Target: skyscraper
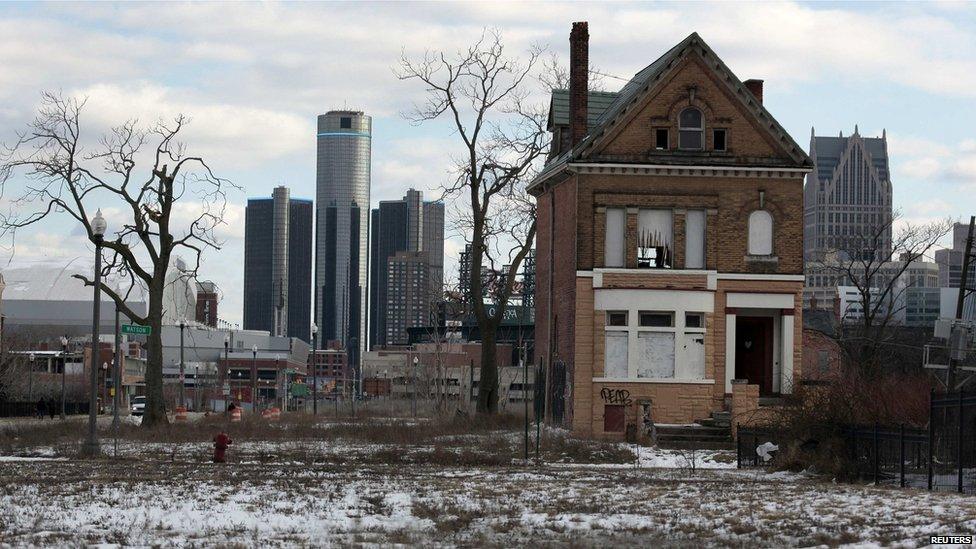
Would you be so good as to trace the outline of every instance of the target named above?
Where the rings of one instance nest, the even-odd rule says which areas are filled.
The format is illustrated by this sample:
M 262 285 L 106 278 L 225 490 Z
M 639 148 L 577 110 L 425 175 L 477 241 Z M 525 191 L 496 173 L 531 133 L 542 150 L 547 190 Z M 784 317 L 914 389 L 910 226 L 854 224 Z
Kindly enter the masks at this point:
M 444 207 L 443 202 L 424 202 L 422 192 L 410 188 L 402 200 L 383 201 L 371 212 L 371 228 L 373 236 L 370 253 L 370 317 L 369 340 L 370 347 L 395 343 L 405 343 L 406 328 L 427 324 L 432 310 L 432 304 L 441 299 L 443 291 Z M 412 313 L 389 315 L 394 306 L 398 310 L 408 307 Z M 427 310 L 429 314 L 419 321 L 416 311 Z M 394 269 L 398 269 L 396 284 L 390 284 Z M 414 285 L 423 279 L 423 288 L 414 291 Z M 410 285 L 411 292 L 403 292 L 404 284 Z M 398 258 L 397 267 L 393 265 L 394 258 Z
M 312 204 L 310 200 L 292 199 L 288 188 L 281 186 L 275 188 L 270 199 L 249 199 L 246 210 L 245 231 L 244 298 L 244 329 L 265 330 L 275 335 L 294 337 L 310 342 L 311 263 L 312 247 Z
M 354 367 L 366 343 L 366 324 L 367 280 L 370 185 L 371 118 L 360 111 L 331 111 L 319 116 L 317 134 L 315 312 L 319 343 L 338 339 L 346 349 L 356 348 L 356 355 L 350 355 L 350 365 Z
M 808 175 L 804 191 L 804 258 L 808 261 L 820 258 L 828 251 L 839 251 L 842 258 L 856 259 L 867 253 L 881 254 L 886 262 L 891 256 L 892 188 L 890 178 L 886 134 L 878 138 L 861 137 L 856 125 L 852 136 L 824 137 L 816 136 L 811 128 L 810 156 L 814 164 L 813 171 Z M 873 242 L 873 235 L 878 235 L 878 243 Z

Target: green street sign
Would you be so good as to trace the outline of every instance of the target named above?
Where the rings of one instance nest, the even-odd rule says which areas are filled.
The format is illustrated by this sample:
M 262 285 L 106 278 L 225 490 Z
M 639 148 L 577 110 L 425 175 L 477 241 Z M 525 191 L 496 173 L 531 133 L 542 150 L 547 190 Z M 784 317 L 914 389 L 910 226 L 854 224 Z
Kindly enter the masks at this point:
M 147 335 L 151 334 L 151 326 L 133 325 L 127 325 L 123 324 L 121 327 L 121 334 Z

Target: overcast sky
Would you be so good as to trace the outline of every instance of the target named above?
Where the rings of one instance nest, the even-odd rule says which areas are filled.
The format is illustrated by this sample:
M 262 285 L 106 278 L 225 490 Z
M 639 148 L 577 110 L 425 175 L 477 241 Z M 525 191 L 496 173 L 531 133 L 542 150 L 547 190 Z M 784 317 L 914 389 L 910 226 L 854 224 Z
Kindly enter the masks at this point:
M 416 57 L 426 49 L 451 50 L 467 45 L 487 26 L 499 29 L 510 52 L 523 52 L 534 43 L 547 45 L 567 60 L 569 30 L 573 21 L 589 21 L 591 66 L 609 74 L 628 78 L 695 30 L 741 79 L 765 78 L 764 104 L 805 149 L 813 126 L 820 135 L 850 134 L 858 123 L 861 135 L 874 136 L 887 129 L 896 207 L 912 220 L 967 216 L 976 210 L 976 3 L 719 3 L 487 3 L 439 4 L 377 3 L 11 4 L 0 4 L 0 138 L 7 139 L 33 117 L 41 90 L 58 90 L 89 98 L 83 121 L 92 135 L 133 116 L 146 122 L 183 112 L 193 119 L 185 137 L 191 151 L 205 156 L 220 175 L 231 179 L 245 190 L 231 195 L 224 249 L 205 257 L 202 277 L 214 280 L 225 292 L 219 316 L 234 323 L 242 317 L 243 211 L 247 197 L 269 197 L 273 186 L 287 184 L 295 197 L 315 197 L 315 116 L 333 108 L 358 108 L 373 116 L 372 201 L 399 198 L 409 186 L 431 192 L 445 180 L 449 154 L 459 149 L 445 125 L 412 126 L 400 116 L 423 92 L 413 83 L 397 81 L 392 72 L 402 51 Z M 65 221 L 50 221 L 20 234 L 12 265 L 88 256 L 84 239 Z M 459 246 L 452 240 L 445 251 L 451 269 Z M 614 90 L 623 82 L 606 77 L 603 87 Z

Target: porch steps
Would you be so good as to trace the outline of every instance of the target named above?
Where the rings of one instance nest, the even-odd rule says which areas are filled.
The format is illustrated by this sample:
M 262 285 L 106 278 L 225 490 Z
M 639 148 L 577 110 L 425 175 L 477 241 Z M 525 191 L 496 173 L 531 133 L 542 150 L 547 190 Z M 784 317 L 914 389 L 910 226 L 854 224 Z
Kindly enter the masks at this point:
M 708 427 L 716 427 L 728 430 L 731 428 L 731 412 L 725 411 L 720 412 L 712 412 L 712 413 L 710 418 L 702 419 L 695 422 L 701 425 Z
M 656 425 L 657 441 L 659 447 L 673 449 L 730 449 L 734 448 L 729 425 L 721 425 L 723 418 L 717 418 L 713 417 L 698 423 L 685 425 Z M 711 426 L 703 424 L 704 421 L 714 422 Z

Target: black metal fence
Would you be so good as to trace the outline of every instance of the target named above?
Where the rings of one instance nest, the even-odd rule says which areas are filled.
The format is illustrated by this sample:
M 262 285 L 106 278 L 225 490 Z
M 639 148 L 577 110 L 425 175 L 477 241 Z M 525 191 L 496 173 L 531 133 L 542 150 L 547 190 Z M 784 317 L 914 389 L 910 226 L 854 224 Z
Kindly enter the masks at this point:
M 22 402 L 0 401 L 0 417 L 28 417 L 41 415 L 41 411 L 38 411 L 38 402 Z M 88 414 L 89 409 L 89 402 L 65 402 L 65 411 L 66 415 Z M 60 402 L 56 401 L 53 406 L 53 416 L 59 416 L 61 411 Z M 45 407 L 43 410 L 43 415 L 48 418 L 52 412 L 51 408 Z M 50 407 L 50 402 L 45 404 Z
M 976 392 L 933 393 L 930 399 L 930 421 L 927 429 L 907 428 L 903 425 L 895 428 L 877 426 L 849 426 L 820 433 L 805 441 L 790 440 L 782 433 L 766 429 L 739 427 L 737 441 L 737 461 L 739 467 L 754 467 L 775 464 L 777 450 L 768 461 L 761 457 L 759 447 L 768 442 L 783 449 L 787 443 L 809 445 L 811 450 L 828 437 L 841 438 L 851 471 L 860 478 L 882 484 L 972 493 L 976 493 Z

